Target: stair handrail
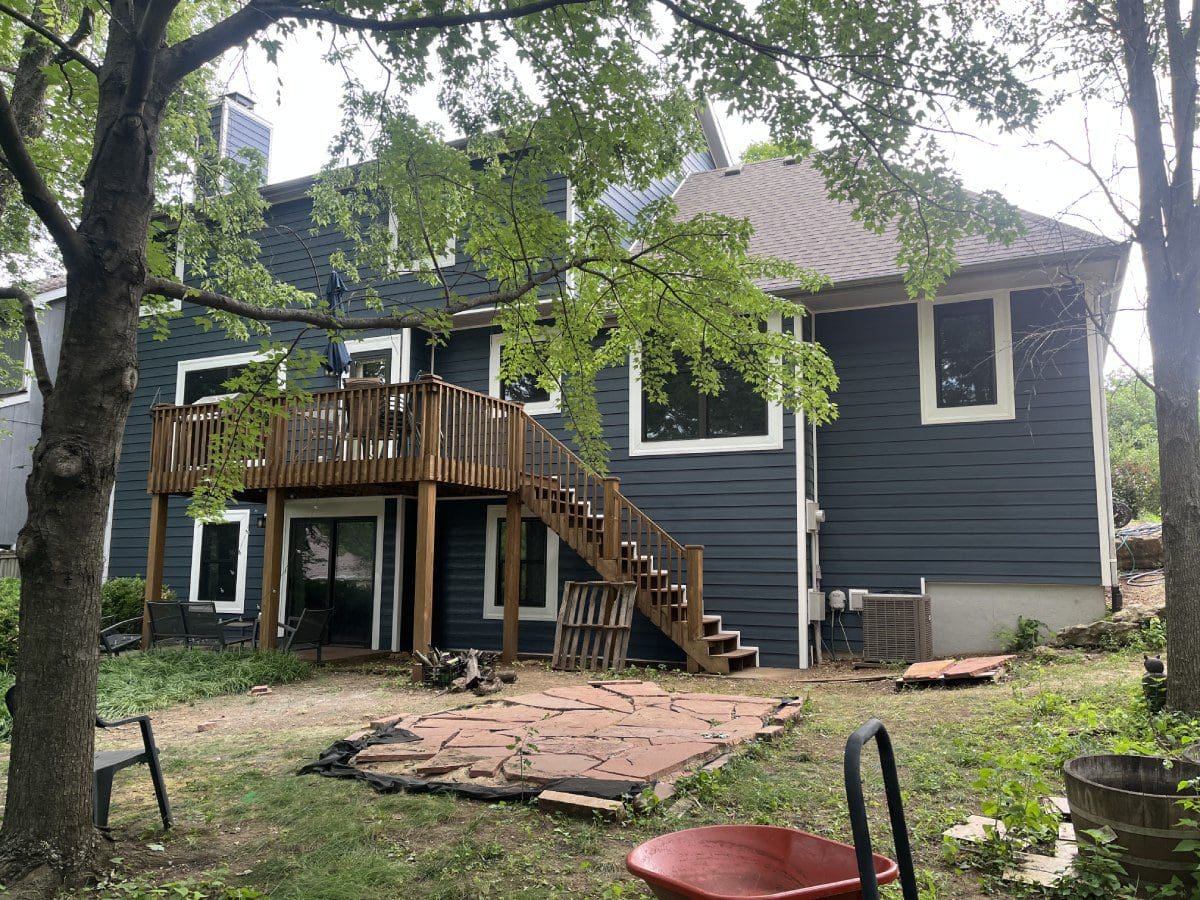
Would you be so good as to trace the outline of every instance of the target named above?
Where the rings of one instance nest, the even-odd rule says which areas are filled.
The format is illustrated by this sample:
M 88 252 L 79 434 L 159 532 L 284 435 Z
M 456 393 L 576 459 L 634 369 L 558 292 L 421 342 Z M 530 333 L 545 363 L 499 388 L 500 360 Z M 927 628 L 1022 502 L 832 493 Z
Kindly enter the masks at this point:
M 623 547 L 654 559 L 657 572 L 665 572 L 665 585 L 657 585 L 648 579 L 641 587 L 650 601 L 651 618 L 675 638 L 698 640 L 703 630 L 702 546 L 681 544 L 666 529 L 619 490 L 619 480 L 603 477 L 538 421 L 524 412 L 529 434 L 525 440 L 525 479 L 533 485 L 540 479 L 556 479 L 559 486 L 575 490 L 575 495 L 603 513 L 604 529 L 597 551 L 604 563 L 621 575 Z M 539 447 L 552 446 L 556 471 L 548 472 L 539 467 Z M 687 607 L 672 603 L 674 587 L 680 588 L 679 598 L 687 597 Z M 548 513 L 565 526 L 565 517 L 557 517 L 553 509 Z M 561 468 L 565 461 L 567 472 Z

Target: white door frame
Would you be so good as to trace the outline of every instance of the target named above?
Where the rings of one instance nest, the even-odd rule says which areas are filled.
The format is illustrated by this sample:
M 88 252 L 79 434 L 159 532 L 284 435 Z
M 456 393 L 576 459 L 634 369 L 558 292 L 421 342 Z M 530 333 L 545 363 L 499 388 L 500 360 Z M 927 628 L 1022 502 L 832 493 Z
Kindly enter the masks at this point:
M 284 538 L 280 585 L 279 624 L 285 624 L 287 616 L 288 598 L 287 591 L 291 536 L 291 524 L 294 519 L 315 518 L 351 518 L 374 517 L 376 521 L 374 592 L 371 633 L 371 649 L 380 649 L 381 611 L 383 570 L 384 528 L 385 497 L 354 497 L 350 498 L 323 498 L 286 501 L 284 512 Z

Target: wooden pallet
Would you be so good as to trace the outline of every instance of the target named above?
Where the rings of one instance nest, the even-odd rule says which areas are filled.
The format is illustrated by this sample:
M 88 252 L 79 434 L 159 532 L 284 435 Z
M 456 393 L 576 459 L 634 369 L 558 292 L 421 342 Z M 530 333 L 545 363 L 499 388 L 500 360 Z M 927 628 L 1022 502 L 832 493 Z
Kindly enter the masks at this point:
M 558 620 L 551 668 L 564 671 L 624 669 L 637 591 L 635 582 L 592 582 L 569 582 L 565 584 Z

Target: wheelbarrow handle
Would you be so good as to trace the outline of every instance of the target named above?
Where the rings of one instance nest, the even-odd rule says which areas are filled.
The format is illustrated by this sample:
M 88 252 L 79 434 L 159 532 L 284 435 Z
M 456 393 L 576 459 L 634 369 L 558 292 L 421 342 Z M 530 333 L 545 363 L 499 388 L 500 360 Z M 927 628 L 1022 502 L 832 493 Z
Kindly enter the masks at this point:
M 875 868 L 866 806 L 863 792 L 861 758 L 864 745 L 874 737 L 878 747 L 902 890 L 903 900 L 918 900 L 918 890 L 893 749 L 887 730 L 881 721 L 873 719 L 860 726 L 848 739 L 844 755 L 844 774 L 846 794 L 861 885 L 862 900 L 879 900 L 880 894 Z

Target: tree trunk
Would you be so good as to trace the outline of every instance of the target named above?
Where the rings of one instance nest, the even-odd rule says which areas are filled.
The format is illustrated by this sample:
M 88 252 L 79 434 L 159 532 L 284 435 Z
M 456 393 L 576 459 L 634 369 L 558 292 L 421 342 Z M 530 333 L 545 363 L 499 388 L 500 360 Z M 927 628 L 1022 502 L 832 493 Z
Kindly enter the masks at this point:
M 1151 275 L 1147 312 L 1153 349 L 1162 505 L 1164 558 L 1167 602 L 1168 702 L 1172 708 L 1191 714 L 1200 713 L 1200 317 L 1195 308 L 1200 289 L 1186 277 L 1160 281 Z
M 145 263 L 145 242 L 154 200 L 152 180 L 163 104 L 155 99 L 132 103 L 125 95 L 136 54 L 126 23 L 110 30 L 91 168 L 84 183 L 84 199 L 78 232 L 84 252 L 66 260 L 68 277 L 62 350 L 55 385 L 45 404 L 41 433 L 26 486 L 29 514 L 16 546 L 22 577 L 16 702 L 5 814 L 0 834 L 0 863 L 8 876 L 44 866 L 70 882 L 89 872 L 95 848 L 92 820 L 92 764 L 105 522 L 125 425 L 137 380 L 136 339 Z

